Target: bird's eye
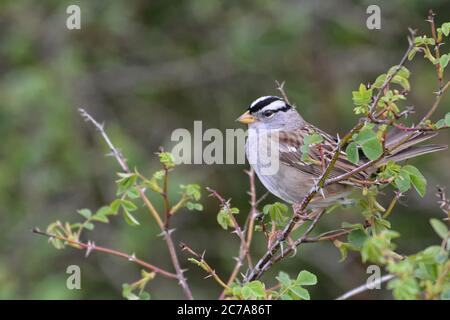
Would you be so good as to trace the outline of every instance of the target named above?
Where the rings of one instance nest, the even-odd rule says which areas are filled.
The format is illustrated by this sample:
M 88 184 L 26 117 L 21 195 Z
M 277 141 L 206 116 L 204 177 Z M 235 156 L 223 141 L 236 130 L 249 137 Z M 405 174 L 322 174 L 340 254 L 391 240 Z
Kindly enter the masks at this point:
M 273 115 L 274 113 L 275 112 L 269 110 L 267 111 L 266 111 L 263 113 L 264 117 L 269 117 Z

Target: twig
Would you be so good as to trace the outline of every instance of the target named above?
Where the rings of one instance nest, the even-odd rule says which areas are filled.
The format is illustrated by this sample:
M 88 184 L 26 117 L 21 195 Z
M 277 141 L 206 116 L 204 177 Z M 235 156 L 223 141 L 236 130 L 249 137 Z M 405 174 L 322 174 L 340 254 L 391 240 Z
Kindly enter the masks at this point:
M 208 264 L 204 258 L 205 253 L 204 251 L 201 255 L 197 253 L 192 249 L 186 245 L 186 244 L 181 242 L 180 245 L 181 249 L 188 252 L 196 258 L 191 261 L 193 262 L 200 267 L 210 275 L 207 277 L 213 277 L 217 283 L 218 282 L 224 289 L 225 290 L 229 290 L 230 288 L 218 275 L 214 269 Z
M 254 275 L 253 274 L 253 279 L 257 279 L 275 263 L 281 260 L 289 253 L 295 250 L 300 244 L 308 242 L 317 242 L 312 239 L 308 239 L 307 237 L 312 231 L 324 213 L 326 209 L 322 209 L 315 217 L 314 219 L 300 238 L 293 243 L 286 251 L 281 250 L 281 253 L 274 257 L 268 260 L 264 266 Z
M 355 288 L 336 298 L 336 300 L 345 300 L 351 297 L 361 293 L 365 291 L 370 290 L 383 283 L 395 278 L 395 275 L 389 274 L 380 278 L 375 281 L 370 283 L 370 285 L 367 283 Z
M 246 241 L 245 246 L 241 244 L 238 257 L 234 268 L 226 284 L 229 286 L 234 282 L 240 271 L 243 265 L 243 261 L 245 256 L 250 252 L 250 246 L 253 238 L 254 226 L 255 220 L 258 214 L 257 209 L 257 205 L 258 201 L 256 197 L 255 178 L 254 171 L 251 167 L 251 169 L 244 171 L 249 177 L 250 190 L 249 191 L 251 208 L 247 220 L 245 229 L 247 233 Z M 225 291 L 224 289 L 219 297 L 221 301 L 225 296 Z M 252 268 L 252 266 L 249 267 Z
M 430 8 L 428 18 L 428 23 L 429 21 L 430 25 L 432 36 L 435 42 L 434 48 L 436 56 L 436 60 L 440 60 L 440 51 L 439 46 L 440 48 L 440 42 L 437 35 L 435 21 L 435 14 Z M 437 71 L 439 87 L 442 88 L 443 76 L 443 71 L 441 66 L 438 62 L 436 65 L 436 71 Z
M 163 234 L 166 242 L 173 265 L 176 271 L 178 281 L 184 292 L 185 296 L 189 299 L 193 299 L 192 293 L 190 289 L 180 265 L 173 241 L 171 237 L 171 232 L 174 230 L 168 230 L 157 211 L 146 195 L 144 189 L 138 188 L 140 197 L 157 223 Z M 80 114 L 87 122 L 91 122 L 100 133 L 106 143 L 111 151 L 111 153 L 115 158 L 124 172 L 129 173 L 131 172 L 126 160 L 122 154 L 114 145 L 109 138 L 104 129 L 104 126 L 100 124 L 88 113 L 83 109 L 79 109 Z
M 277 87 L 276 88 L 282 95 L 284 100 L 290 105 L 291 104 L 284 89 L 285 82 L 284 81 L 282 82 L 281 83 L 276 80 L 275 82 Z
M 139 259 L 133 254 L 130 255 L 116 250 L 96 245 L 92 242 L 89 241 L 85 243 L 78 241 L 62 236 L 45 232 L 38 230 L 40 229 L 36 227 L 32 229 L 33 233 L 45 236 L 49 238 L 54 238 L 68 243 L 74 245 L 73 247 L 77 246 L 87 250 L 86 255 L 93 251 L 103 252 L 109 254 L 124 258 L 141 266 L 147 269 L 160 274 L 168 278 L 177 279 L 177 275 L 164 270 L 140 259 Z
M 447 198 L 444 187 L 437 186 L 437 191 L 436 195 L 438 199 L 438 203 L 443 212 L 447 215 L 447 218 L 445 219 L 449 220 L 450 216 L 450 199 Z
M 209 193 L 210 191 L 210 196 L 213 196 L 218 199 L 221 204 L 221 205 L 228 213 L 233 225 L 233 227 L 241 242 L 241 247 L 243 248 L 239 251 L 243 253 L 243 257 L 247 257 L 247 259 L 250 266 L 252 263 L 244 233 L 235 218 L 231 211 L 230 204 L 229 206 L 229 201 L 227 201 L 215 190 L 211 188 L 207 187 L 206 188 Z

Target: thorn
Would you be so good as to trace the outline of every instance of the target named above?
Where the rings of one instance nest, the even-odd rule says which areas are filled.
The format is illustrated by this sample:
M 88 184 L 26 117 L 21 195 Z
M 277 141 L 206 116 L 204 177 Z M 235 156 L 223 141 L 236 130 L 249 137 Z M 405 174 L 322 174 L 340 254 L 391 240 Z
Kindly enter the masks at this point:
M 291 258 L 294 258 L 296 256 L 297 252 L 297 248 L 294 243 L 293 250 L 293 255 L 292 253 Z
M 201 260 L 204 260 L 204 255 L 205 257 L 206 250 L 204 250 L 201 255 Z
M 237 257 L 233 257 L 233 260 L 237 261 L 235 262 L 240 262 L 240 259 Z
M 324 200 L 326 198 L 324 192 L 324 191 L 321 187 L 320 192 Z
M 88 241 L 86 251 L 85 258 L 87 258 L 95 247 L 95 243 L 90 241 Z
M 164 237 L 166 233 L 166 231 L 162 231 L 162 232 L 156 235 L 159 237 Z
M 208 274 L 208 275 L 203 278 L 203 279 L 207 279 L 213 276 L 211 275 L 213 274 Z
M 280 242 L 281 256 L 282 257 L 284 257 L 284 255 L 283 242 Z
M 185 268 L 187 269 L 181 269 L 180 272 L 182 274 L 188 271 L 190 269 Z
M 133 255 L 128 256 L 128 260 L 131 261 L 135 261 L 136 259 L 135 253 L 131 254 Z

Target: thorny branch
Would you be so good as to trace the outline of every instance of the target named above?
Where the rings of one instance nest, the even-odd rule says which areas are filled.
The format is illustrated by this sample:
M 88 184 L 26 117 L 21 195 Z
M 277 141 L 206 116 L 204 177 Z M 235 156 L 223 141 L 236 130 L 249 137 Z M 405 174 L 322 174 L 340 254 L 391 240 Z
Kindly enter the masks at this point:
M 256 197 L 255 178 L 255 174 L 253 169 L 249 169 L 244 172 L 249 176 L 249 180 L 250 188 L 249 187 L 250 203 L 251 208 L 247 219 L 245 228 L 247 235 L 245 242 L 241 240 L 240 248 L 238 257 L 236 257 L 236 263 L 230 276 L 227 282 L 227 286 L 229 286 L 234 282 L 240 271 L 242 267 L 245 256 L 250 255 L 250 246 L 253 238 L 254 226 L 255 220 L 258 215 L 257 207 L 258 201 Z M 225 291 L 224 289 L 218 299 L 223 299 L 225 296 Z M 252 266 L 249 264 L 250 268 Z M 248 261 L 251 262 L 251 260 Z
M 150 213 L 157 223 L 165 239 L 174 268 L 175 268 L 178 281 L 184 292 L 186 298 L 193 299 L 191 290 L 184 276 L 184 272 L 180 265 L 179 261 L 171 235 L 172 230 L 168 228 L 168 224 L 163 222 L 159 214 L 145 193 L 145 189 L 138 188 L 140 197 L 144 202 Z M 124 172 L 131 173 L 126 160 L 120 151 L 114 146 L 104 129 L 104 125 L 99 123 L 88 113 L 83 109 L 79 109 L 80 114 L 87 122 L 91 122 L 100 133 L 106 143 L 111 151 L 111 155 L 115 158 Z
M 224 282 L 219 276 L 213 268 L 208 264 L 204 258 L 205 254 L 205 252 L 204 251 L 201 255 L 196 252 L 185 244 L 181 242 L 180 244 L 181 250 L 189 252 L 192 256 L 196 257 L 191 259 L 190 261 L 196 264 L 209 274 L 206 278 L 213 277 L 214 280 L 221 285 L 224 289 L 225 290 L 230 289 L 229 285 Z
M 33 233 L 45 236 L 51 239 L 52 238 L 60 240 L 66 242 L 75 248 L 84 249 L 86 250 L 86 258 L 93 251 L 103 252 L 109 254 L 124 258 L 141 266 L 149 270 L 162 275 L 169 278 L 177 279 L 177 275 L 164 270 L 138 258 L 133 254 L 127 254 L 120 251 L 96 245 L 96 244 L 90 241 L 86 243 L 78 241 L 62 236 L 45 232 L 38 230 L 40 229 L 36 227 L 32 229 Z

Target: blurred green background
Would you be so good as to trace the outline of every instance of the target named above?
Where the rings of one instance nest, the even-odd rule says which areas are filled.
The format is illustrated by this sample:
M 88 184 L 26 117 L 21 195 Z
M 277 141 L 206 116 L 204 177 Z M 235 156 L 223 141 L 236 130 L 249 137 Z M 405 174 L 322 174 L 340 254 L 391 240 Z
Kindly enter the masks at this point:
M 134 166 L 147 175 L 157 169 L 158 163 L 154 154 L 160 146 L 171 149 L 170 134 L 176 128 L 192 129 L 194 120 L 203 120 L 203 129 L 241 127 L 234 121 L 249 103 L 259 96 L 276 94 L 274 80 L 285 80 L 287 93 L 306 119 L 333 134 L 346 132 L 356 120 L 352 112 L 351 92 L 362 82 L 367 83 L 399 61 L 407 45 L 407 27 L 418 28 L 421 33 L 430 31 L 425 19 L 430 8 L 436 11 L 438 24 L 450 20 L 449 0 L 417 1 L 229 1 L 207 0 L 175 1 L 61 1 L 3 1 L 0 6 L 0 299 L 68 299 L 121 298 L 121 284 L 138 280 L 139 268 L 129 262 L 97 252 L 84 259 L 84 253 L 73 249 L 55 250 L 45 239 L 29 232 L 33 226 L 45 227 L 57 219 L 74 222 L 80 220 L 77 209 L 86 207 L 94 210 L 114 199 L 117 166 L 113 158 L 105 157 L 106 148 L 92 127 L 81 120 L 76 108 L 84 107 L 99 120 L 106 122 L 106 129 Z M 407 255 L 439 241 L 428 224 L 429 218 L 440 215 L 434 196 L 434 185 L 448 185 L 450 153 L 446 151 L 413 160 L 428 179 L 428 192 L 423 200 L 412 192 L 392 214 L 392 226 L 402 234 L 398 250 Z M 318 275 L 319 284 L 310 290 L 313 299 L 329 299 L 365 282 L 367 275 L 358 255 L 350 254 L 346 261 L 338 262 L 340 255 L 330 242 L 303 246 L 295 257 L 287 259 L 267 273 L 264 279 L 269 286 L 280 269 L 293 275 L 305 268 Z M 184 241 L 200 252 L 205 249 L 208 260 L 225 279 L 231 271 L 239 244 L 236 236 L 221 229 L 216 222 L 218 203 L 203 192 L 204 213 L 182 211 L 173 218 L 175 242 Z M 144 210 L 137 214 L 141 227 L 129 227 L 119 215 L 108 225 L 99 225 L 84 237 L 99 244 L 136 254 L 171 271 L 166 248 L 148 214 Z M 247 193 L 248 181 L 244 173 L 245 165 L 185 165 L 177 168 L 172 178 L 173 196 L 179 183 L 197 183 L 217 189 L 242 210 L 239 219 L 244 220 L 249 209 Z M 418 58 L 410 67 L 412 71 L 412 90 L 408 103 L 416 107 L 415 121 L 431 105 L 437 85 L 435 69 Z M 186 261 L 187 255 L 179 253 L 196 298 L 217 298 L 220 288 L 200 270 Z M 176 282 L 158 277 L 148 286 L 153 299 L 184 298 Z M 340 226 L 341 221 L 360 222 L 362 217 L 351 209 L 326 216 L 319 228 L 323 231 Z M 66 6 L 77 3 L 81 8 L 82 29 L 70 31 L 65 26 Z M 82 290 L 66 290 L 66 267 L 72 264 L 80 265 L 82 272 Z M 366 9 L 369 4 L 381 5 L 382 30 L 367 30 Z M 390 292 L 375 289 L 357 297 L 391 299 Z M 256 260 L 264 251 L 263 237 L 257 235 L 253 247 Z M 449 111 L 450 99 L 447 95 L 434 119 Z M 435 142 L 448 143 L 450 135 L 445 131 Z M 258 195 L 265 191 L 258 181 Z M 389 189 L 383 203 L 392 195 Z M 270 196 L 264 203 L 276 201 Z

